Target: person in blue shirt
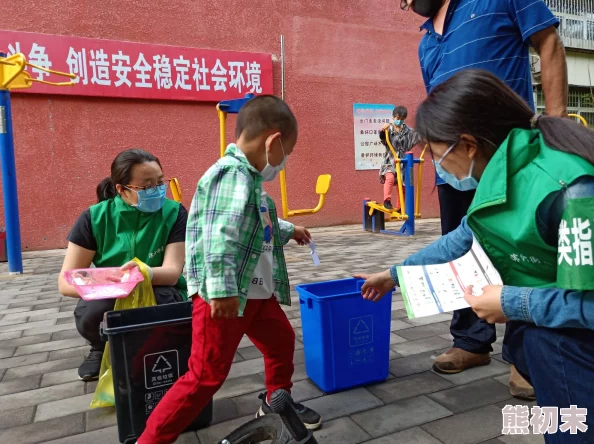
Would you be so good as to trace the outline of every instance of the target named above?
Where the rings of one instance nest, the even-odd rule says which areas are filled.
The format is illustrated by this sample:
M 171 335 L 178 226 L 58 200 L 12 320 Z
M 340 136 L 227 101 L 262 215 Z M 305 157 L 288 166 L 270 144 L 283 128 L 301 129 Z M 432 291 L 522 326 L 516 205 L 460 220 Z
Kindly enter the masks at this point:
M 559 21 L 551 12 L 542 0 L 401 0 L 401 9 L 408 9 L 428 19 L 420 28 L 425 32 L 419 46 L 419 58 L 424 82 L 428 93 L 461 70 L 472 68 L 484 69 L 493 73 L 519 95 L 534 111 L 534 99 L 531 74 L 529 47 L 533 46 L 540 57 L 542 70 L 542 85 L 545 97 L 547 115 L 565 117 L 568 93 L 566 60 L 563 45 L 556 31 Z M 474 366 L 488 364 L 490 360 L 491 345 L 496 339 L 495 327 L 478 318 L 470 309 L 454 312 L 450 330 L 454 340 L 453 348 L 436 359 L 433 368 L 440 373 L 457 373 Z M 474 195 L 474 190 L 466 187 L 457 191 L 436 174 L 440 207 L 442 235 L 446 234 L 456 229 L 467 212 Z M 532 399 L 531 388 L 523 381 L 512 366 L 511 379 L 515 379 L 511 385 L 513 396 L 527 394 Z M 503 358 L 508 359 L 506 342 L 504 338 Z
M 450 262 L 468 253 L 475 237 L 501 276 L 504 286 L 484 286 L 481 296 L 473 296 L 472 288 L 466 288 L 465 298 L 476 314 L 490 323 L 508 323 L 508 358 L 520 375 L 533 384 L 538 406 L 560 408 L 556 424 L 562 425 L 564 415 L 576 415 L 571 406 L 582 409 L 594 406 L 594 298 L 594 149 L 594 131 L 565 118 L 536 116 L 527 104 L 494 75 L 484 70 L 464 70 L 435 88 L 417 110 L 416 130 L 428 144 L 445 180 L 457 189 L 469 186 L 476 189 L 476 196 L 460 227 L 404 261 L 401 265 L 424 265 Z M 362 287 L 363 298 L 376 301 L 398 284 L 397 270 L 395 265 L 384 272 L 362 277 L 367 280 Z M 582 412 L 587 431 L 583 427 L 574 434 L 563 429 L 544 436 L 547 443 L 594 443 L 594 416 Z M 541 428 L 532 433 L 544 433 Z

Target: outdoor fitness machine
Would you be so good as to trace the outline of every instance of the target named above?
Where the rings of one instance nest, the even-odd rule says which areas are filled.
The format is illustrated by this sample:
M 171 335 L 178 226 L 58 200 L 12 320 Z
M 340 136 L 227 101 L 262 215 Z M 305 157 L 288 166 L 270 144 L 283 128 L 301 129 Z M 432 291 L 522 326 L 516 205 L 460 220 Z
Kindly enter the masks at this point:
M 394 157 L 397 180 L 399 198 L 401 207 L 400 211 L 386 209 L 383 205 L 369 199 L 363 200 L 363 227 L 365 231 L 394 235 L 405 236 L 410 236 L 414 235 L 415 226 L 414 222 L 415 218 L 421 218 L 420 207 L 420 203 L 422 176 L 424 157 L 427 146 L 425 146 L 419 158 L 415 159 L 412 152 L 407 152 L 402 160 L 400 159 L 389 138 L 388 129 L 386 129 L 386 141 Z M 386 215 L 388 215 L 389 221 L 405 221 L 400 231 L 385 230 L 385 223 Z M 414 165 L 418 163 L 418 175 L 415 189 L 414 172 Z M 401 170 L 404 169 L 404 178 Z
M 25 69 L 29 67 L 52 74 L 73 79 L 77 77 L 73 74 L 60 72 L 41 67 L 28 63 L 24 55 L 19 53 L 7 57 L 5 53 L 0 53 L 0 156 L 2 167 L 2 180 L 6 229 L 6 236 L 9 274 L 23 274 L 22 253 L 17 188 L 16 173 L 10 97 L 10 91 L 14 89 L 26 89 L 31 87 L 34 82 L 55 86 L 73 86 L 74 82 L 70 81 L 64 82 L 50 82 L 33 78 Z
M 287 194 L 286 175 L 285 169 L 283 169 L 280 174 L 281 196 L 282 204 L 283 218 L 286 219 L 290 217 L 314 214 L 320 211 L 324 204 L 325 200 L 325 196 L 329 190 L 331 179 L 331 174 L 320 175 L 317 180 L 316 192 L 319 196 L 319 201 L 317 206 L 313 209 L 289 210 Z M 219 102 L 216 106 L 220 124 L 220 156 L 223 157 L 227 146 L 226 137 L 226 119 L 228 114 L 237 114 L 243 105 L 255 96 L 252 94 L 248 94 L 243 98 L 230 100 Z

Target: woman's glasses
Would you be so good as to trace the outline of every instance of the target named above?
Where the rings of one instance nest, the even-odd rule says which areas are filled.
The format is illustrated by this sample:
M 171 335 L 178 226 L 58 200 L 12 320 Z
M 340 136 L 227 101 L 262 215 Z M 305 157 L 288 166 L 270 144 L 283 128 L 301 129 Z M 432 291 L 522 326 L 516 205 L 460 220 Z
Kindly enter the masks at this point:
M 154 193 L 165 191 L 171 179 L 167 179 L 155 185 L 149 185 L 142 187 L 132 185 L 128 185 L 125 187 L 136 191 L 145 191 L 146 196 L 147 195 L 156 194 Z

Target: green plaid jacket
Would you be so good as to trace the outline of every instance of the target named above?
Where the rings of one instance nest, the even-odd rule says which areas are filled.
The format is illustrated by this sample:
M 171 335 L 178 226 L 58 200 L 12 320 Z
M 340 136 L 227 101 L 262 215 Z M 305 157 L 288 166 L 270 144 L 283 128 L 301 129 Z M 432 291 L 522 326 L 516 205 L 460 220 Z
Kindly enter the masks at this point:
M 261 254 L 264 238 L 264 227 L 261 217 L 260 209 L 263 180 L 258 171 L 250 165 L 242 151 L 232 143 L 227 149 L 224 157 L 209 169 L 199 181 L 188 216 L 186 235 L 186 269 L 189 295 L 199 295 L 207 302 L 212 299 L 238 296 L 240 301 L 239 312 L 241 317 L 246 304 L 249 286 Z M 290 292 L 288 275 L 283 248 L 292 238 L 295 225 L 277 218 L 274 202 L 268 198 L 269 212 L 273 227 L 274 243 L 273 247 L 275 295 L 281 304 L 290 305 Z

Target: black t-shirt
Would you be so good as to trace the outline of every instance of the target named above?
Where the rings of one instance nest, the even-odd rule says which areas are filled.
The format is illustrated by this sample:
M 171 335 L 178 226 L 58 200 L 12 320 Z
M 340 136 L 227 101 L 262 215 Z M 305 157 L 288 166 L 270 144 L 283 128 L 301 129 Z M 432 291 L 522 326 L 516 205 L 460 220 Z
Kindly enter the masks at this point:
M 72 243 L 88 250 L 95 251 L 97 250 L 97 245 L 92 230 L 91 218 L 89 209 L 86 209 L 79 217 L 76 221 L 70 233 L 67 238 L 68 241 Z M 180 204 L 178 215 L 175 223 L 170 233 L 166 244 L 185 242 L 186 232 L 186 228 L 188 213 L 184 206 Z

